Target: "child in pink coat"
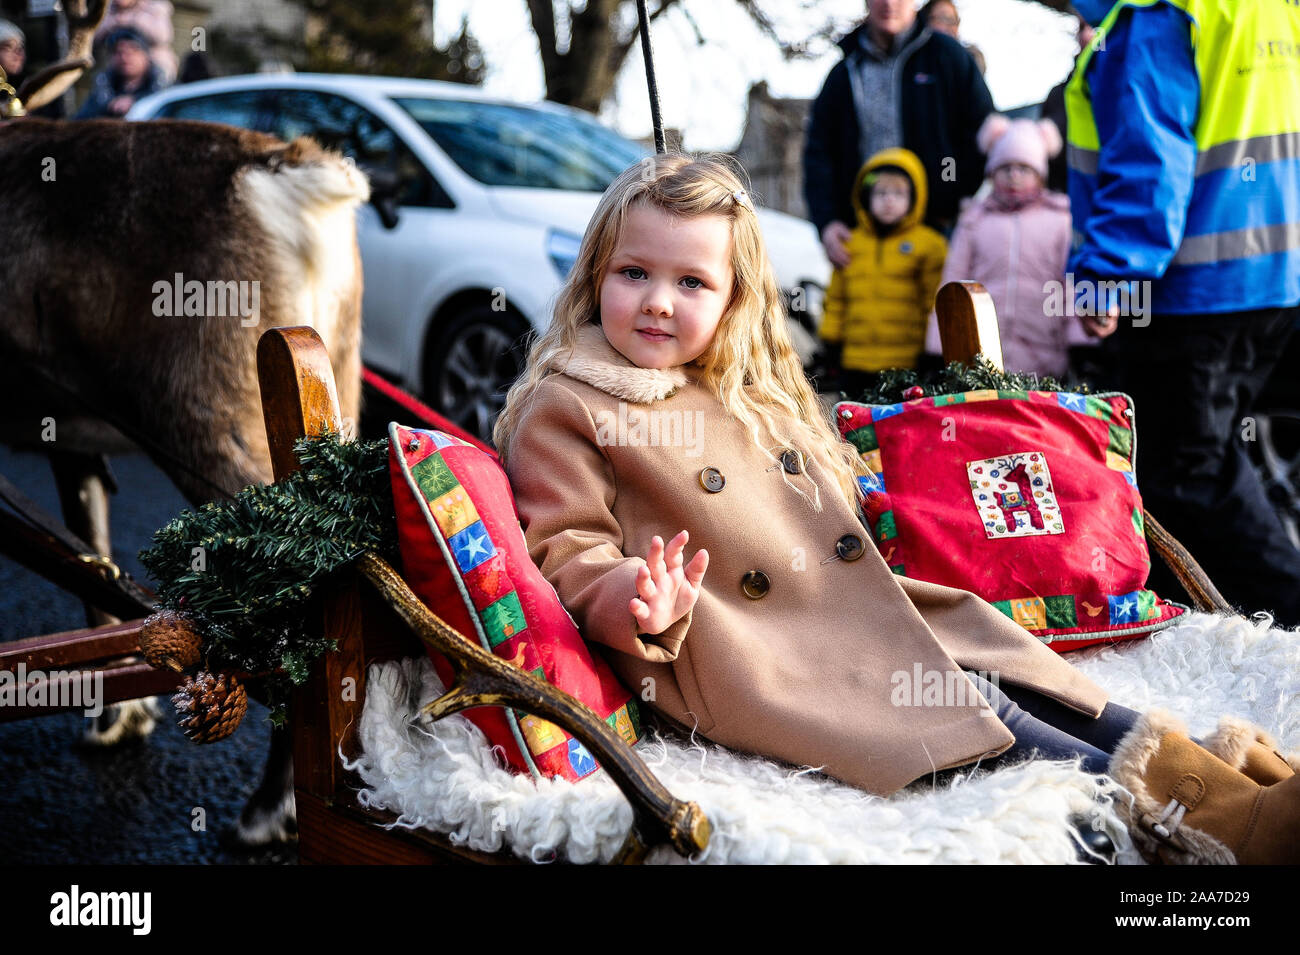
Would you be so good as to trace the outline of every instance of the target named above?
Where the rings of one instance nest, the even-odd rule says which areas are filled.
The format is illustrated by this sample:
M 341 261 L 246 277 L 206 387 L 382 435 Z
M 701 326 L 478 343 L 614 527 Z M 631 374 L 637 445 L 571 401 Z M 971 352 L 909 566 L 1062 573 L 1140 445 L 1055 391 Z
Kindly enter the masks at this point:
M 994 300 L 1000 330 L 1004 367 L 1008 371 L 1063 377 L 1069 368 L 1069 348 L 1095 344 L 1076 317 L 1063 314 L 1065 271 L 1071 236 L 1071 217 L 1068 196 L 1045 189 L 1048 158 L 1060 152 L 1061 136 L 1052 123 L 1010 119 L 992 113 L 981 128 L 977 141 L 988 157 L 986 172 L 992 177 L 992 191 L 984 198 L 971 200 L 963 210 L 951 241 L 942 281 L 974 280 L 983 284 Z M 938 354 L 941 350 L 936 318 L 931 314 L 925 351 Z

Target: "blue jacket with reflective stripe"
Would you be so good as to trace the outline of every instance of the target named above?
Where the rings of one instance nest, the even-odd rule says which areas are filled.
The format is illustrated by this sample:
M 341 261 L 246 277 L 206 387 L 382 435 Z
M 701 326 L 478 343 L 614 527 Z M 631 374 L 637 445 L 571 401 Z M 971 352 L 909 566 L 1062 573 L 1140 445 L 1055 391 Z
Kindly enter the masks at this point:
M 1284 223 L 1300 230 L 1300 157 L 1258 162 L 1253 169 L 1254 181 L 1245 181 L 1240 164 L 1196 176 L 1197 154 L 1195 131 L 1199 99 L 1199 80 L 1190 46 L 1187 14 L 1168 3 L 1124 11 L 1105 38 L 1105 47 L 1092 57 L 1087 74 L 1101 146 L 1096 177 L 1069 170 L 1069 187 L 1076 239 L 1068 267 L 1076 281 L 1152 280 L 1151 310 L 1158 314 L 1222 313 L 1300 304 L 1300 242 L 1272 253 L 1203 261 L 1207 256 L 1184 253 L 1184 262 L 1174 261 L 1184 238 Z M 1075 6 L 1091 24 L 1099 23 L 1109 11 L 1113 0 L 1076 0 Z

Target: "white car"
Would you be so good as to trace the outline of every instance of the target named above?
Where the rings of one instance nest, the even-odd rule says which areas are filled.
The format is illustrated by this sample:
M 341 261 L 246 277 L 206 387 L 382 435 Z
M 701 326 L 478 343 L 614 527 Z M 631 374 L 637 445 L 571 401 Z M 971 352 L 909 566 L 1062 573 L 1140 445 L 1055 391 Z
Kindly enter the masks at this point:
M 549 323 L 553 299 L 576 256 L 581 236 L 603 190 L 624 169 L 648 154 L 645 148 L 610 131 L 585 112 L 546 102 L 523 105 L 493 97 L 472 86 L 425 80 L 321 74 L 251 74 L 176 86 L 138 101 L 126 117 L 132 120 L 171 118 L 220 122 L 271 133 L 287 141 L 304 134 L 353 158 L 371 178 L 373 199 L 358 215 L 358 237 L 364 270 L 364 361 L 402 383 L 468 430 L 485 435 L 523 361 L 523 338 Z M 760 224 L 781 286 L 804 310 L 798 319 L 811 330 L 831 271 L 811 224 L 782 213 L 759 209 Z M 810 338 L 799 328 L 803 349 Z

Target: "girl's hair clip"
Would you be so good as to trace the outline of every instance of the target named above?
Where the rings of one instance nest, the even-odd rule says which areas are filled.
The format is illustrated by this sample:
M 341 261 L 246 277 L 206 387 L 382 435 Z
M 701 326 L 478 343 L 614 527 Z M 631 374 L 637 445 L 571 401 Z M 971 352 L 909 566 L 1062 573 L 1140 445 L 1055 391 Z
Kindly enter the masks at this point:
M 753 212 L 755 211 L 751 200 L 746 191 L 742 189 L 732 191 L 732 195 L 736 202 Z

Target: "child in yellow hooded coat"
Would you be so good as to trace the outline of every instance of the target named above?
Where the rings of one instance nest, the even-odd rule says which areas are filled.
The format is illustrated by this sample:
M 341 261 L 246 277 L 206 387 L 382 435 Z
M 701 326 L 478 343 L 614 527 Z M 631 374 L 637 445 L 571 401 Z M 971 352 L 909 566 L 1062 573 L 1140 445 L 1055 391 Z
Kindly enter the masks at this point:
M 874 384 L 876 373 L 887 368 L 914 368 L 923 350 L 927 318 L 933 307 L 948 247 L 943 235 L 923 224 L 927 199 L 927 181 L 920 158 L 907 149 L 893 148 L 876 153 L 864 165 L 855 181 L 853 203 L 858 221 L 845 245 L 851 259 L 847 267 L 835 269 L 827 293 L 820 336 L 827 346 L 828 365 L 843 367 L 839 387 L 854 398 Z

